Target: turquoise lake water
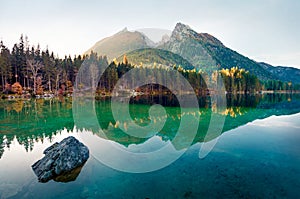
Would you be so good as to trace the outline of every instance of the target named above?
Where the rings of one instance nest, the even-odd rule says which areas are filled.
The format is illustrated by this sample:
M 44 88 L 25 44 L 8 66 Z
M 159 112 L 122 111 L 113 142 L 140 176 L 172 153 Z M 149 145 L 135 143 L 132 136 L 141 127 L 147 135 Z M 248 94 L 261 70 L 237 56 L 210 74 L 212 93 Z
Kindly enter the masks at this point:
M 41 99 L 25 101 L 0 100 L 0 198 L 300 198 L 300 95 L 264 95 L 262 96 L 227 96 L 227 107 L 218 110 L 211 102 L 209 98 L 199 99 L 200 109 L 188 107 L 183 114 L 177 106 L 175 99 L 162 98 L 142 99 L 131 99 L 130 111 L 132 120 L 138 125 L 145 126 L 151 122 L 148 112 L 151 104 L 157 103 L 165 106 L 166 114 L 166 122 L 161 131 L 146 138 L 142 138 L 131 136 L 123 132 L 121 128 L 130 128 L 129 121 L 115 121 L 110 110 L 110 100 L 104 100 L 96 101 L 94 106 L 103 137 L 89 122 L 89 118 L 84 118 L 80 124 L 74 123 L 72 102 L 72 98 L 52 99 Z M 32 164 L 43 157 L 43 151 L 53 143 L 71 135 L 87 145 L 91 150 L 90 157 L 81 170 L 75 181 L 67 182 L 57 182 L 52 180 L 47 183 L 40 183 L 31 168 Z M 174 153 L 184 152 L 179 158 L 162 168 L 154 171 L 137 173 L 125 172 L 112 168 L 99 158 L 97 150 L 105 150 L 107 145 L 112 145 L 124 150 L 134 153 L 140 153 L 143 161 L 126 163 L 132 167 L 144 168 L 149 166 L 147 152 L 157 150 L 169 144 Z M 188 136 L 176 141 L 176 133 L 181 119 L 189 116 L 195 118 L 199 117 L 199 128 L 189 147 L 186 147 Z M 206 137 L 213 114 L 224 117 L 225 121 L 221 134 L 212 134 Z M 119 159 L 120 168 L 123 168 L 122 155 L 106 149 L 102 154 L 107 157 L 115 157 Z M 216 142 L 204 158 L 199 158 L 199 151 L 202 146 Z M 92 145 L 85 136 L 95 136 L 102 142 L 98 146 Z M 165 152 L 161 158 L 162 162 L 170 154 Z M 163 116 L 156 115 L 155 121 L 163 120 Z M 82 109 L 86 108 L 83 102 Z

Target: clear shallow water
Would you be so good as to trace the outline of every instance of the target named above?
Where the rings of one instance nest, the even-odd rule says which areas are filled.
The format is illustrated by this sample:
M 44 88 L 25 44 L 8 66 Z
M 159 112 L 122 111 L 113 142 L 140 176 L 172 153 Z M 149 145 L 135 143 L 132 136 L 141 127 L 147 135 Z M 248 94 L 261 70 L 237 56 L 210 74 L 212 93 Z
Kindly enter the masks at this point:
M 263 98 L 255 99 L 248 104 L 229 106 L 225 113 L 227 115 L 223 133 L 212 151 L 203 159 L 199 159 L 199 151 L 203 137 L 203 130 L 199 131 L 192 145 L 185 154 L 172 164 L 160 170 L 147 173 L 135 174 L 116 171 L 104 165 L 92 156 L 89 159 L 74 182 L 62 183 L 51 181 L 45 184 L 39 183 L 31 168 L 32 164 L 43 156 L 41 152 L 55 141 L 59 141 L 71 134 L 81 140 L 80 134 L 74 127 L 72 116 L 72 108 L 70 98 L 63 101 L 45 101 L 41 104 L 29 102 L 23 102 L 23 108 L 18 113 L 15 102 L 1 102 L 1 115 L 0 126 L 2 143 L 0 165 L 0 198 L 141 198 L 280 198 L 298 198 L 300 186 L 300 113 L 299 98 L 295 96 L 278 96 L 274 98 L 268 96 Z M 147 139 L 134 138 L 121 134 L 120 130 L 111 127 L 110 123 L 115 124 L 109 116 L 109 112 L 98 111 L 104 114 L 107 121 L 102 121 L 101 125 L 109 134 L 109 139 L 122 147 L 127 147 L 131 150 L 138 150 L 138 146 L 147 145 L 144 150 L 159 147 L 164 143 L 173 138 L 173 134 L 166 130 L 153 138 Z M 137 118 L 139 122 L 148 120 L 144 113 L 150 108 L 145 105 L 132 105 L 132 114 Z M 170 107 L 166 109 L 171 119 L 167 122 L 169 126 L 175 129 L 179 122 L 171 117 L 178 114 L 176 108 Z M 203 123 L 210 118 L 211 109 L 200 108 Z M 99 110 L 105 110 L 110 103 L 104 102 L 98 102 L 97 106 Z M 205 129 L 205 124 L 200 124 L 201 129 Z

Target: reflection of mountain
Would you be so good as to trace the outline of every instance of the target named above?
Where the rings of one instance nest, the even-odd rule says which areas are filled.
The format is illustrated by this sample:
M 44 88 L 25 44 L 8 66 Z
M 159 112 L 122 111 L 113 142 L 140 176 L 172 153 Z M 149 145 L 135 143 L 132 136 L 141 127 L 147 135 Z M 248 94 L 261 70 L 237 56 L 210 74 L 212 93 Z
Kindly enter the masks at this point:
M 300 96 L 298 95 L 264 95 L 262 99 L 260 99 L 260 102 L 255 106 L 257 107 L 242 107 L 241 106 L 240 111 L 242 111 L 242 114 L 237 114 L 232 117 L 227 116 L 223 131 L 225 131 L 236 128 L 236 127 L 240 126 L 257 119 L 263 119 L 271 116 L 274 115 L 278 116 L 283 115 L 287 115 L 294 114 L 300 112 Z
M 288 115 L 300 112 L 300 95 L 275 95 L 265 95 L 261 96 L 255 95 L 248 96 L 244 95 L 227 96 L 227 108 L 219 110 L 212 104 L 211 106 L 209 98 L 199 99 L 199 104 L 201 104 L 205 107 L 212 107 L 210 108 L 200 108 L 200 110 L 195 110 L 191 109 L 183 114 L 187 115 L 191 115 L 196 117 L 200 114 L 199 130 L 193 143 L 203 142 L 210 122 L 212 112 L 218 113 L 220 115 L 225 115 L 226 117 L 225 124 L 223 130 L 225 132 L 258 119 L 263 119 L 275 115 Z M 137 144 L 143 142 L 147 139 L 141 139 L 130 136 L 122 132 L 119 128 L 121 126 L 128 128 L 129 121 L 122 123 L 112 120 L 112 113 L 106 113 L 104 118 L 100 116 L 104 113 L 98 108 L 97 114 L 100 119 L 101 117 L 101 126 L 104 130 L 108 139 L 113 140 L 126 146 L 127 146 L 133 143 Z M 132 119 L 139 125 L 146 125 L 151 121 L 148 115 L 149 107 L 147 104 L 160 104 L 164 105 L 169 104 L 177 105 L 176 99 L 171 99 L 168 97 L 154 97 L 150 99 L 139 96 L 138 100 L 131 99 L 131 103 L 140 104 L 139 106 L 132 106 L 130 110 Z M 180 110 L 176 107 L 166 107 L 168 117 L 165 125 L 161 132 L 157 133 L 164 141 L 171 140 L 175 137 L 181 118 L 185 116 L 180 114 Z M 100 102 L 97 103 L 105 110 L 109 109 L 110 104 L 106 102 L 105 106 Z M 180 143 L 176 143 L 175 148 L 180 149 Z M 161 120 L 164 118 L 156 117 L 156 122 Z M 214 134 L 208 139 L 215 139 Z
M 180 109 L 176 107 L 177 103 L 175 98 L 165 97 L 160 96 L 144 99 L 141 95 L 139 99 L 133 98 L 129 101 L 135 105 L 130 105 L 130 110 L 131 116 L 135 123 L 142 126 L 150 123 L 148 112 L 150 106 L 146 104 L 153 104 L 157 103 L 162 105 L 171 104 L 175 105 L 166 107 L 167 119 L 166 123 L 162 130 L 158 135 L 165 141 L 172 140 L 175 136 L 182 117 L 189 116 L 198 117 L 200 115 L 199 130 L 193 143 L 203 142 L 212 113 L 226 116 L 223 132 L 236 128 L 258 119 L 262 119 L 274 115 L 287 115 L 300 112 L 300 95 L 277 95 L 272 94 L 260 96 L 256 95 L 249 96 L 243 95 L 227 96 L 227 109 L 218 109 L 214 104 L 210 104 L 209 97 L 199 99 L 199 104 L 203 107 L 198 110 L 191 108 L 187 109 L 182 115 Z M 52 136 L 57 134 L 61 130 L 65 128 L 72 130 L 74 125 L 72 113 L 72 105 L 70 100 L 58 101 L 60 100 L 36 100 L 34 101 L 0 101 L 0 158 L 4 151 L 4 147 L 9 146 L 14 137 L 28 150 L 32 150 L 35 140 L 51 139 Z M 110 101 L 95 101 L 96 112 L 100 125 L 108 139 L 119 143 L 125 146 L 144 143 L 147 139 L 134 137 L 122 132 L 119 127 L 128 128 L 129 122 L 123 122 L 115 121 L 110 110 Z M 164 119 L 158 115 L 153 122 L 158 122 Z M 180 143 L 173 143 L 176 149 L 181 149 Z M 87 126 L 78 126 L 79 129 L 84 128 L 90 129 Z M 212 135 L 209 140 L 214 139 L 216 135 Z M 85 107 L 84 101 L 81 107 Z M 89 118 L 85 118 L 87 122 Z

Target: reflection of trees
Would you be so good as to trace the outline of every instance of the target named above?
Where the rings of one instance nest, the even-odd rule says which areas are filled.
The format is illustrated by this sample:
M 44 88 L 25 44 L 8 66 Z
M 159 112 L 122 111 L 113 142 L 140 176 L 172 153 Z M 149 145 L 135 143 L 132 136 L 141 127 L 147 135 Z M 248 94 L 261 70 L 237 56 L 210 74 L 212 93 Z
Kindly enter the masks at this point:
M 39 141 L 43 141 L 45 139 L 50 139 L 59 132 L 59 130 L 66 128 L 69 130 L 73 129 L 74 124 L 72 117 L 72 104 L 70 99 L 64 99 L 60 100 L 54 99 L 47 100 L 41 99 L 35 99 L 37 100 L 23 101 L 22 100 L 16 101 L 0 101 L 0 142 L 1 144 L 0 149 L 0 153 L 4 146 L 4 144 L 9 147 L 10 144 L 14 138 L 22 145 L 28 150 L 32 150 L 35 142 Z
M 163 129 L 158 134 L 164 141 L 173 140 L 175 136 L 182 117 L 186 115 L 198 117 L 200 114 L 199 129 L 193 143 L 203 142 L 207 132 L 212 112 L 227 116 L 226 117 L 225 124 L 223 130 L 225 132 L 258 119 L 263 119 L 273 115 L 288 115 L 300 112 L 300 95 L 291 95 L 272 94 L 270 95 L 251 95 L 227 96 L 228 103 L 226 109 L 219 109 L 214 104 L 210 104 L 210 100 L 208 98 L 200 99 L 198 100 L 203 102 L 204 107 L 212 107 L 210 108 L 200 108 L 200 110 L 192 109 L 181 114 L 179 109 L 172 107 L 166 107 L 167 115 L 167 120 Z M 128 126 L 129 122 L 126 121 L 122 123 L 114 120 L 111 114 L 106 114 L 106 119 L 101 121 L 101 127 L 104 128 L 107 138 L 127 146 L 133 143 L 137 144 L 145 141 L 147 139 L 143 139 L 130 136 L 122 132 L 119 128 L 121 126 Z M 175 104 L 178 102 L 169 102 L 170 98 L 154 96 L 151 98 L 143 98 L 143 96 L 139 96 L 139 100 L 131 99 L 130 102 L 134 104 L 141 104 L 142 108 L 135 110 L 131 110 L 131 114 L 133 121 L 137 124 L 142 126 L 148 124 L 150 120 L 148 113 L 148 108 L 143 107 L 143 104 Z M 109 103 L 104 104 L 98 101 L 98 105 L 103 107 L 96 113 L 101 114 L 103 113 L 102 108 L 106 110 L 110 107 Z M 164 119 L 158 116 L 154 119 L 157 121 Z M 217 135 L 212 135 L 209 140 L 216 138 Z M 175 146 L 175 148 L 180 149 L 180 146 Z M 172 99 L 176 101 L 176 97 Z
M 203 142 L 208 128 L 212 113 L 215 113 L 226 116 L 223 132 L 236 128 L 254 120 L 266 118 L 272 115 L 288 115 L 300 112 L 300 95 L 296 95 L 280 94 L 282 95 L 268 94 L 270 95 L 252 96 L 247 96 L 243 95 L 237 96 L 228 96 L 226 109 L 220 109 L 210 102 L 210 97 L 199 98 L 199 103 L 202 107 L 198 110 L 191 107 L 186 109 L 182 115 L 179 108 L 174 107 L 178 102 L 174 96 L 154 96 L 147 98 L 138 95 L 139 99 L 133 98 L 129 101 L 135 106 L 130 106 L 130 111 L 132 119 L 135 123 L 142 126 L 149 124 L 150 120 L 148 113 L 150 107 L 146 104 L 151 104 L 172 105 L 166 108 L 167 120 L 163 128 L 158 134 L 164 141 L 173 140 L 176 135 L 182 117 L 191 116 L 196 118 L 200 115 L 199 129 L 193 143 Z M 32 150 L 35 142 L 46 139 L 50 140 L 64 128 L 71 130 L 74 125 L 72 111 L 72 100 L 65 98 L 48 100 L 40 99 L 25 101 L 0 101 L 0 158 L 2 155 L 5 147 L 9 147 L 14 138 L 28 150 Z M 125 146 L 132 144 L 139 144 L 148 140 L 131 136 L 123 132 L 119 127 L 129 128 L 129 120 L 121 122 L 114 120 L 110 109 L 111 104 L 109 100 L 95 101 L 96 112 L 100 126 L 108 139 L 119 143 Z M 153 123 L 163 121 L 163 116 L 158 116 L 154 118 Z M 176 149 L 180 149 L 179 143 L 173 143 Z M 80 105 L 83 109 L 86 105 L 84 101 Z M 85 128 L 85 126 L 77 126 L 77 129 Z M 212 135 L 209 140 L 214 139 L 216 135 Z M 97 134 L 98 132 L 93 130 Z
M 259 103 L 263 100 L 262 95 L 248 95 L 240 94 L 234 95 L 228 94 L 227 97 L 227 107 L 233 107 L 237 106 L 246 107 L 256 107 L 258 103 Z
M 4 136 L 0 136 L 0 160 L 4 152 L 5 143 L 4 142 Z

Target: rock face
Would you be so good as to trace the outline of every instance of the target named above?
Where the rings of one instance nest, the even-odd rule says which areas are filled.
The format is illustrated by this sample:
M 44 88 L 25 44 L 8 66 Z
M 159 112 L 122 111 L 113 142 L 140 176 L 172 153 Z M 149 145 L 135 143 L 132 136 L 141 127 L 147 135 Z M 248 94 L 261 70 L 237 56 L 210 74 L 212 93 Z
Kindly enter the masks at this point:
M 37 176 L 40 182 L 46 182 L 52 179 L 54 179 L 65 174 L 68 174 L 74 170 L 82 167 L 89 157 L 89 152 L 88 148 L 71 135 L 70 137 L 66 138 L 59 143 L 55 143 L 49 147 L 44 151 L 45 156 L 32 165 L 32 169 Z M 75 178 L 76 179 L 77 175 Z
M 99 41 L 86 52 L 85 54 L 90 54 L 91 50 L 99 55 L 106 55 L 108 59 L 110 61 L 126 53 L 133 51 L 133 50 L 147 48 L 153 46 L 154 44 L 148 37 L 141 33 L 136 31 L 133 32 L 129 31 L 126 28 L 121 31 L 109 37 L 103 39 Z
M 222 42 L 213 36 L 209 34 L 205 33 L 198 33 L 186 25 L 178 22 L 173 31 L 169 41 L 158 47 L 167 50 L 179 55 L 188 61 L 194 66 L 198 69 L 200 69 L 210 74 L 212 72 L 215 70 L 219 70 L 222 68 L 232 68 L 233 66 L 237 66 L 246 70 L 255 75 L 262 80 L 277 79 L 274 74 L 272 74 L 267 70 L 263 68 L 260 64 L 255 61 L 248 58 L 229 48 L 222 44 Z

